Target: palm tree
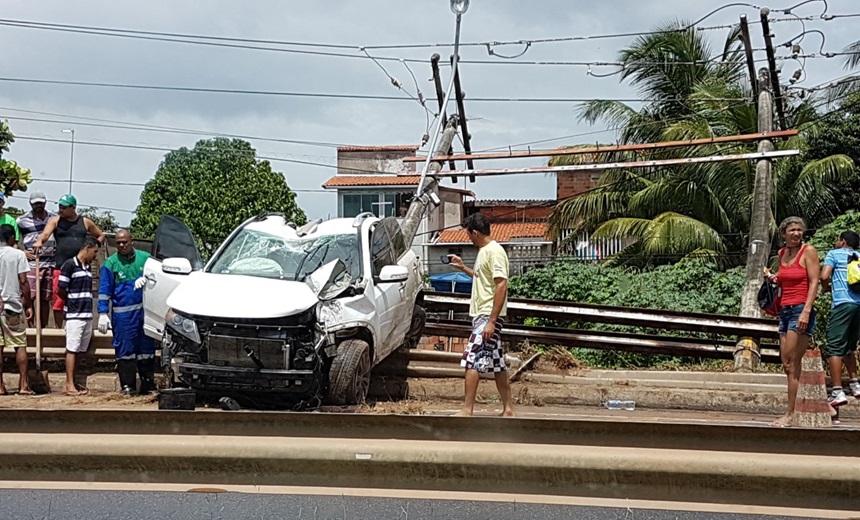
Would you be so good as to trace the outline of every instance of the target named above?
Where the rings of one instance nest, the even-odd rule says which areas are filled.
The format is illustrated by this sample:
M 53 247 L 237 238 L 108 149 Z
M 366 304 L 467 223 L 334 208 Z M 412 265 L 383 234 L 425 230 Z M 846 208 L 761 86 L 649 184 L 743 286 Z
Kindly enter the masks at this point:
M 570 229 L 573 236 L 591 232 L 594 239 L 607 238 L 625 239 L 628 246 L 611 261 L 618 263 L 654 264 L 673 262 L 695 255 L 707 255 L 731 266 L 743 262 L 749 222 L 755 166 L 748 162 L 702 164 L 650 170 L 609 170 L 603 175 L 596 190 L 558 203 L 552 215 L 550 225 L 557 236 Z M 634 84 L 648 101 L 639 111 L 624 103 L 597 100 L 581 106 L 580 118 L 591 123 L 602 121 L 619 128 L 619 140 L 622 144 L 694 139 L 757 132 L 757 116 L 750 89 L 744 82 L 744 65 L 736 31 L 730 32 L 721 54 L 713 56 L 700 31 L 678 29 L 678 22 L 669 23 L 656 33 L 639 37 L 630 48 L 621 51 L 621 80 Z M 803 215 L 813 226 L 830 217 L 833 197 L 829 184 L 854 170 L 850 158 L 839 155 L 804 164 L 797 160 L 781 160 L 774 163 L 776 221 L 791 214 Z M 799 129 L 801 135 L 778 144 L 780 148 L 805 150 L 805 138 L 818 130 L 812 100 L 808 98 L 786 107 L 790 127 Z M 653 159 L 729 154 L 755 150 L 755 144 L 720 144 L 686 149 L 672 149 L 653 153 Z M 575 164 L 579 156 L 561 156 L 550 161 L 551 165 Z M 605 160 L 630 160 L 630 153 L 605 154 Z

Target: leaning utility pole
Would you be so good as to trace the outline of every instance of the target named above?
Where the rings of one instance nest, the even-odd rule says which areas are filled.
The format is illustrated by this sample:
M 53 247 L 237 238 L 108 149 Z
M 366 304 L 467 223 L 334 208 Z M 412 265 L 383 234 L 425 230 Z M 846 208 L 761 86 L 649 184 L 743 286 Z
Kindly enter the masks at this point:
M 409 207 L 408 211 L 401 224 L 403 235 L 407 244 L 412 244 L 428 205 L 434 202 L 431 193 L 435 194 L 434 190 L 437 180 L 433 175 L 427 175 L 424 179 L 424 184 L 420 191 L 422 195 L 415 198 Z M 447 122 L 432 157 L 445 156 L 451 147 L 458 128 L 459 117 L 456 113 L 448 117 Z M 439 172 L 443 165 L 441 161 L 431 161 L 428 168 L 428 174 Z
M 757 302 L 758 291 L 764 279 L 763 274 L 770 253 L 773 216 L 771 205 L 773 197 L 772 162 L 770 158 L 758 159 L 756 165 L 748 251 L 745 275 L 745 283 L 741 301 L 740 315 L 746 317 L 762 317 Z M 764 133 L 773 131 L 773 102 L 770 74 L 768 68 L 761 68 L 758 77 L 758 131 Z M 752 338 L 740 338 L 734 356 L 734 371 L 754 371 L 760 363 L 759 346 Z M 757 152 L 772 152 L 774 148 L 773 142 L 766 138 L 759 141 Z

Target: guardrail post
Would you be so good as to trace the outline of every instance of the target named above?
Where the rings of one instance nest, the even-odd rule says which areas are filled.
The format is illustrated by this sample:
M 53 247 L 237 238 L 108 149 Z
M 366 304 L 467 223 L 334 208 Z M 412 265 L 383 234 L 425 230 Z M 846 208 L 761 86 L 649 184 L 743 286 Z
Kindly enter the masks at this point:
M 749 337 L 741 337 L 737 342 L 734 354 L 734 372 L 754 372 L 760 364 L 761 356 L 759 349 L 759 343 L 755 338 Z

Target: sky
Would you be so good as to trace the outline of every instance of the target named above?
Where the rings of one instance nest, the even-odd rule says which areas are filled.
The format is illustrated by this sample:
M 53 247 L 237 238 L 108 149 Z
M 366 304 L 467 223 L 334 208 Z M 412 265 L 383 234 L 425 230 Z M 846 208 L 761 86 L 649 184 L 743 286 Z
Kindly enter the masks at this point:
M 283 174 L 309 218 L 335 216 L 336 195 L 320 187 L 336 171 L 336 145 L 420 144 L 430 117 L 416 100 L 416 83 L 426 98 L 435 98 L 428 57 L 436 51 L 447 61 L 454 38 L 455 20 L 447 0 L 329 0 L 322 2 L 287 0 L 151 0 L 144 2 L 121 0 L 3 0 L 0 40 L 4 53 L 0 84 L 0 119 L 7 119 L 18 140 L 5 157 L 33 170 L 33 185 L 54 201 L 67 191 L 72 149 L 68 129 L 74 129 L 73 190 L 80 204 L 110 209 L 122 224 L 130 222 L 144 183 L 151 179 L 167 150 L 193 146 L 198 139 L 224 134 L 248 136 L 259 156 L 271 159 L 273 168 Z M 521 143 L 555 139 L 531 148 L 615 141 L 613 129 L 580 121 L 577 102 L 527 102 L 522 99 L 642 98 L 636 88 L 619 82 L 618 76 L 596 77 L 618 69 L 608 66 L 588 66 L 516 64 L 553 61 L 613 62 L 634 37 L 594 38 L 653 29 L 676 18 L 693 22 L 729 1 L 615 0 L 600 2 L 549 0 L 474 0 L 462 20 L 462 42 L 477 43 L 580 37 L 572 41 L 490 46 L 470 45 L 462 47 L 460 71 L 473 150 L 522 148 Z M 114 37 L 4 25 L 22 21 L 311 44 L 338 44 L 346 48 L 252 44 L 280 50 L 255 50 Z M 838 52 L 857 38 L 858 18 L 819 19 L 825 3 L 815 0 L 794 10 L 807 27 L 824 32 L 805 35 L 803 53 Z M 467 186 L 481 198 L 554 198 L 556 181 L 549 175 L 535 174 L 483 179 Z M 390 96 L 397 99 L 354 99 L 109 88 L 12 81 L 8 79 L 51 80 L 282 92 Z M 718 53 L 729 29 L 712 27 L 736 23 L 743 13 L 753 22 L 759 19 L 758 7 L 732 6 L 698 23 Z M 803 86 L 815 86 L 845 75 L 842 57 L 807 59 Z M 803 32 L 800 21 L 773 22 L 775 41 L 780 44 Z M 828 0 L 828 14 L 860 13 L 856 0 Z M 481 162 L 482 167 L 539 166 L 545 158 L 525 161 Z M 144 125 L 201 131 L 200 135 L 139 130 Z M 131 123 L 139 129 L 93 127 L 94 119 Z M 374 49 L 374 45 L 436 44 L 440 47 Z M 751 25 L 753 48 L 763 47 L 761 25 Z M 781 61 L 785 80 L 799 67 L 795 61 Z M 283 49 L 344 54 L 348 57 L 289 52 Z M 9 205 L 27 208 L 26 198 L 12 197 Z M 321 143 L 325 146 L 279 142 L 262 138 Z M 801 1 L 785 0 L 772 8 L 786 8 Z M 388 74 L 398 79 L 404 90 L 393 87 Z M 450 68 L 442 68 L 443 83 L 447 85 Z M 374 63 L 360 48 L 375 58 L 395 58 Z M 435 100 L 426 104 L 435 113 Z

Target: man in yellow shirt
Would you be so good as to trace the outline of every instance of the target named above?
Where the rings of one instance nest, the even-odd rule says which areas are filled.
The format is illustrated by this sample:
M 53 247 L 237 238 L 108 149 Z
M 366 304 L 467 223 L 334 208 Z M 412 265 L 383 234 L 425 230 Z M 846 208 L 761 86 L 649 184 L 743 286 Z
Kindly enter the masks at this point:
M 473 328 L 460 364 L 466 369 L 465 380 L 465 403 L 459 415 L 472 416 L 479 380 L 479 373 L 494 373 L 495 380 L 503 405 L 502 416 L 514 416 L 513 400 L 507 373 L 501 341 L 501 333 L 507 311 L 507 297 L 509 270 L 509 260 L 503 247 L 490 238 L 490 221 L 483 215 L 478 213 L 468 216 L 463 225 L 471 241 L 479 250 L 474 268 L 467 267 L 458 255 L 449 255 L 451 266 L 462 271 L 473 278 L 470 306 L 470 315 L 473 321 Z

